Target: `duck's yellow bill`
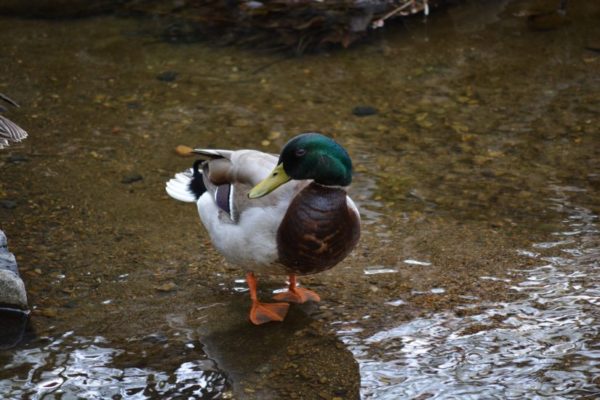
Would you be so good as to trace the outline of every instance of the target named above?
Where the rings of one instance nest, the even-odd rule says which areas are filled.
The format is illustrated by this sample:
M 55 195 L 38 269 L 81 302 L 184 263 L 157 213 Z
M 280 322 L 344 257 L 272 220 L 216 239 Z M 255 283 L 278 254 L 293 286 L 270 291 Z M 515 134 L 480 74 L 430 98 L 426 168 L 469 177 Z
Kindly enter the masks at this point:
M 268 177 L 263 180 L 250 190 L 248 197 L 251 198 L 259 198 L 268 194 L 291 179 L 287 174 L 283 168 L 283 164 L 278 164 L 274 169 Z

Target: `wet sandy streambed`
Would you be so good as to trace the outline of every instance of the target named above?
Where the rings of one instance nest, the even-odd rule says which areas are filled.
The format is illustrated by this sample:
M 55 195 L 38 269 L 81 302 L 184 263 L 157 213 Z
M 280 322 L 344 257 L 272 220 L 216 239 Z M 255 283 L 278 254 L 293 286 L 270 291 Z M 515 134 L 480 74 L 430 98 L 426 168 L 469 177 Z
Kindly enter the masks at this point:
M 0 89 L 23 105 L 7 115 L 31 133 L 26 143 L 0 152 L 0 220 L 28 288 L 32 314 L 28 338 L 20 347 L 0 352 L 0 393 L 3 398 L 302 398 L 306 399 L 489 398 L 596 398 L 600 392 L 599 295 L 600 86 L 598 53 L 593 50 L 600 37 L 600 7 L 592 2 L 570 1 L 569 22 L 547 31 L 533 30 L 522 16 L 519 2 L 464 2 L 432 15 L 426 24 L 418 17 L 386 30 L 363 47 L 296 58 L 200 43 L 173 46 L 155 39 L 162 22 L 109 17 L 62 21 L 1 19 Z M 248 301 L 242 272 L 223 263 L 200 226 L 193 206 L 172 201 L 163 191 L 165 180 L 192 163 L 172 151 L 178 145 L 237 148 L 256 147 L 275 152 L 294 134 L 311 130 L 329 133 L 347 147 L 357 168 L 351 192 L 363 215 L 362 242 L 352 256 L 330 272 L 301 280 L 323 296 L 320 304 L 293 307 L 285 323 L 253 328 L 246 320 Z M 283 286 L 281 279 L 262 277 L 262 297 Z M 374 107 L 374 115 L 353 115 L 356 106 Z

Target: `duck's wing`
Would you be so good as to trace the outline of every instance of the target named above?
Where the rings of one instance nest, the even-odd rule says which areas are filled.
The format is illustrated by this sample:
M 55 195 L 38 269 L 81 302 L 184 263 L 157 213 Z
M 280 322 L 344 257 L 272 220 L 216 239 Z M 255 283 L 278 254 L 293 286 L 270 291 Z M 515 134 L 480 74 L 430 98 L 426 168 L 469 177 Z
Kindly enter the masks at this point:
M 287 199 L 286 191 L 258 201 L 248 198 L 248 192 L 257 184 L 269 175 L 277 163 L 278 157 L 273 155 L 253 150 L 243 150 L 231 152 L 213 151 L 218 152 L 222 157 L 210 159 L 202 165 L 203 182 L 208 192 L 212 195 L 217 206 L 232 222 L 237 223 L 241 214 L 248 209 L 257 207 L 261 208 L 272 207 Z
M 227 183 L 232 184 L 245 184 L 253 186 L 257 184 L 267 176 L 276 165 L 278 159 L 277 156 L 254 150 L 241 150 L 237 151 L 221 150 L 194 149 L 194 153 L 209 157 L 211 158 L 203 165 L 203 170 L 207 187 L 211 185 L 219 185 Z
M 0 149 L 7 146 L 13 142 L 19 142 L 24 139 L 28 136 L 27 132 L 10 120 L 0 115 Z
M 169 195 L 178 200 L 188 202 L 196 202 L 206 191 L 211 196 L 217 206 L 231 222 L 236 223 L 242 212 L 252 207 L 259 207 L 263 208 L 277 205 L 284 201 L 288 201 L 295 190 L 296 185 L 292 184 L 260 199 L 248 199 L 247 192 L 266 177 L 277 164 L 278 156 L 254 150 L 236 150 L 194 149 L 193 152 L 208 159 L 196 161 L 192 168 L 178 174 L 168 182 L 166 189 Z

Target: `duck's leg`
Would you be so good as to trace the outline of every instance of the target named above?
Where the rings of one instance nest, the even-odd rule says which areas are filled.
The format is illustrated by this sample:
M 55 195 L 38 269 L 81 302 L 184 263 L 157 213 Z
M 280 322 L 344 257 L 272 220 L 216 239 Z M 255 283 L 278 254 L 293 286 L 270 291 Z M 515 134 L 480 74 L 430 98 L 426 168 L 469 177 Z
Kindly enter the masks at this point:
M 257 294 L 257 285 L 255 275 L 251 272 L 247 272 L 246 279 L 249 289 L 252 302 L 252 305 L 249 318 L 253 324 L 258 325 L 272 321 L 283 321 L 287 313 L 289 307 L 289 303 L 262 303 L 258 301 Z
M 320 302 L 320 296 L 316 293 L 308 289 L 302 288 L 296 286 L 296 274 L 289 274 L 289 287 L 287 292 L 280 293 L 272 297 L 276 300 L 298 303 L 301 304 L 307 301 L 311 301 Z

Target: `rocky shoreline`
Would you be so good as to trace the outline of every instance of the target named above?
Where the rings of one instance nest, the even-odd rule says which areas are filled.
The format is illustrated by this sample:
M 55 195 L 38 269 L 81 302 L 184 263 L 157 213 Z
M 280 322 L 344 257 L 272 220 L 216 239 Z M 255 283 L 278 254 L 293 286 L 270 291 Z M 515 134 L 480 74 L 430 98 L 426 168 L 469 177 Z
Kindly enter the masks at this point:
M 91 2 L 83 0 L 7 0 L 0 5 L 0 15 L 7 15 L 40 18 L 74 18 L 109 13 L 125 16 L 130 15 L 151 17 L 166 22 L 168 26 L 164 28 L 162 39 L 172 42 L 192 42 L 209 40 L 224 44 L 234 44 L 276 50 L 292 50 L 297 53 L 325 48 L 331 45 L 347 47 L 381 28 L 391 20 L 417 14 L 428 15 L 431 9 L 445 2 L 440 0 L 337 0 L 324 2 L 319 0 L 281 0 L 268 2 L 244 0 L 235 2 L 220 0 L 203 1 L 195 0 L 182 0 L 174 2 L 155 0 L 103 0 Z

